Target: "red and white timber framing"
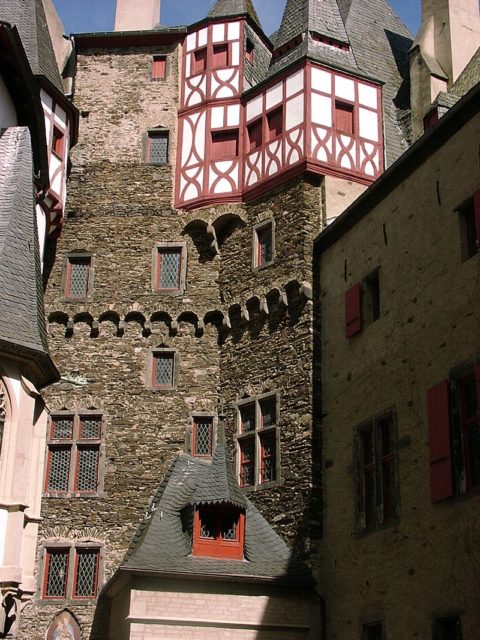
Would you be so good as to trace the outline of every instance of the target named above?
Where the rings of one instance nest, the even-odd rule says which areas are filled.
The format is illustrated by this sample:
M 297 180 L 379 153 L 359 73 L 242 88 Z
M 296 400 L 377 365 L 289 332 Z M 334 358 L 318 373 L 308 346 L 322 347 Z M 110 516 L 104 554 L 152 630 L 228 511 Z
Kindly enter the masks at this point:
M 320 174 L 330 174 L 368 185 L 383 172 L 383 134 L 382 93 L 380 84 L 360 78 L 308 61 L 303 61 L 287 70 L 283 78 L 269 81 L 243 95 L 245 24 L 244 20 L 202 26 L 187 36 L 183 60 L 182 107 L 179 118 L 176 200 L 177 208 L 191 209 L 218 202 L 241 202 L 256 197 L 284 180 L 305 170 Z M 347 132 L 340 122 L 341 109 L 351 114 L 351 128 Z

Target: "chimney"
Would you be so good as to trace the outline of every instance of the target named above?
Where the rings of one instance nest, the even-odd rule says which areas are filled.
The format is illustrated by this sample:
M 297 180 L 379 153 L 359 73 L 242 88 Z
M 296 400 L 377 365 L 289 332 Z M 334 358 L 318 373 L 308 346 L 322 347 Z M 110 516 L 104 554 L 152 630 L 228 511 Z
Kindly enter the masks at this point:
M 159 24 L 160 18 L 160 6 L 161 0 L 117 0 L 116 5 L 115 24 L 114 31 L 127 31 L 150 30 Z
M 478 0 L 422 0 L 422 22 L 410 53 L 411 106 L 414 138 L 419 137 L 423 132 L 423 120 L 440 91 L 449 91 L 477 50 L 480 43 L 480 14 Z

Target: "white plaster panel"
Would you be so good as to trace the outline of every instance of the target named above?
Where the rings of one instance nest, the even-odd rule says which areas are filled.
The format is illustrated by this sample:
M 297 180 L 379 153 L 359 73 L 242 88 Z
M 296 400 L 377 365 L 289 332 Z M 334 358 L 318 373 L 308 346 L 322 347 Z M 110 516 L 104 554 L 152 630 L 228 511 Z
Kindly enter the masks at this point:
M 230 182 L 225 178 L 221 178 L 218 182 L 215 187 L 215 188 L 214 192 L 218 194 L 227 193 L 231 193 L 232 191 L 232 186 Z
M 355 94 L 354 81 L 350 79 L 342 77 L 337 75 L 335 78 L 335 97 L 342 98 L 351 101 L 355 101 Z
M 61 166 L 61 162 L 59 158 L 55 155 L 52 153 L 50 156 L 50 176 L 52 176 L 54 172 L 56 172 Z
M 226 98 L 231 97 L 235 94 L 234 93 L 230 87 L 226 85 L 225 85 L 220 88 L 216 94 L 216 98 Z M 212 81 L 212 85 L 213 87 L 213 83 Z
M 313 123 L 320 124 L 327 127 L 332 127 L 332 98 L 314 93 L 312 93 L 311 104 L 311 120 Z
M 16 109 L 1 75 L 0 76 L 0 129 L 11 127 L 17 125 L 17 118 Z
M 305 95 L 301 94 L 294 98 L 286 102 L 286 129 L 288 130 L 300 124 L 304 121 L 304 96 Z
M 62 190 L 62 180 L 63 176 L 61 171 L 59 171 L 56 175 L 51 182 L 52 189 L 58 194 L 60 194 Z
M 53 105 L 52 98 L 42 89 L 40 93 L 41 99 L 42 104 L 44 109 L 47 113 L 51 114 Z
M 208 36 L 208 29 L 205 27 L 198 32 L 198 47 L 201 47 L 206 45 L 207 44 Z
M 239 42 L 233 42 L 231 46 L 231 64 L 234 66 L 238 66 L 240 61 L 240 46 Z
M 65 111 L 58 105 L 57 104 L 55 111 L 55 123 L 63 125 L 63 127 L 66 127 L 67 121 L 67 115 Z
M 196 33 L 192 33 L 187 36 L 186 43 L 186 49 L 187 51 L 191 51 L 195 49 L 196 47 L 196 38 L 197 34 Z
M 233 72 L 235 71 L 230 68 L 226 68 L 228 69 L 222 69 L 217 72 L 218 79 L 222 82 L 232 82 L 233 85 L 233 80 L 236 74 Z
M 195 149 L 198 154 L 200 158 L 204 159 L 205 153 L 206 125 L 206 113 L 202 112 L 200 116 L 198 121 L 198 125 L 196 129 L 195 142 Z
M 191 74 L 191 66 L 192 56 L 193 55 L 189 54 L 186 56 L 185 67 L 185 71 L 186 77 L 189 77 Z
M 188 119 L 184 119 L 183 131 L 182 150 L 182 164 L 185 165 L 192 149 L 193 138 L 192 126 Z
M 269 89 L 266 94 L 266 109 L 269 109 L 281 103 L 283 99 L 283 83 L 278 83 L 278 84 Z
M 0 509 L 0 566 L 4 564 L 5 547 L 7 527 L 8 517 L 8 512 L 4 509 Z
M 259 96 L 247 103 L 247 112 L 246 116 L 247 122 L 249 122 L 254 119 L 258 117 L 262 112 L 263 108 L 263 101 L 262 96 Z
M 187 188 L 184 193 L 183 198 L 184 201 L 192 200 L 200 195 L 198 190 L 192 182 Z
M 45 244 L 46 236 L 46 215 L 40 205 L 36 205 L 36 210 L 37 230 L 39 246 L 41 267 L 43 273 L 44 253 Z
M 340 163 L 342 167 L 348 169 L 352 169 L 352 164 L 348 155 L 346 153 L 342 158 Z
M 286 81 L 286 96 L 287 98 L 294 94 L 300 92 L 304 87 L 304 73 L 303 69 L 288 77 Z
M 360 136 L 376 142 L 378 142 L 378 124 L 377 113 L 363 108 L 359 108 L 359 132 Z
M 257 174 L 253 171 L 252 170 L 248 176 L 247 182 L 247 186 L 251 186 L 255 184 L 258 180 L 258 178 Z
M 215 129 L 224 128 L 224 107 L 213 107 L 211 111 L 211 128 Z
M 51 139 L 52 135 L 52 129 L 51 131 L 52 126 L 51 123 L 50 118 L 45 118 L 45 128 L 47 144 L 50 144 Z
M 378 108 L 377 99 L 377 90 L 376 88 L 362 83 L 358 83 L 358 88 L 359 100 L 360 104 L 376 109 Z
M 240 37 L 240 22 L 233 22 L 228 24 L 228 39 L 231 40 L 238 40 Z
M 325 71 L 312 66 L 311 75 L 311 80 L 312 88 L 325 93 L 332 93 L 332 74 Z
M 215 24 L 213 25 L 212 34 L 212 41 L 215 42 L 222 42 L 226 39 L 225 36 L 225 24 Z
M 227 107 L 227 126 L 238 126 L 240 122 L 240 105 L 231 105 Z

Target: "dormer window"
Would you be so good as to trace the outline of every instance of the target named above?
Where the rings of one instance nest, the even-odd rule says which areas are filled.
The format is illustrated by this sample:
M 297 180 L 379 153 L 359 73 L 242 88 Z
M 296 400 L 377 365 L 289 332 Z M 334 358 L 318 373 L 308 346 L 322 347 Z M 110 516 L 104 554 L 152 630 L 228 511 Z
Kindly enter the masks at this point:
M 195 513 L 194 523 L 192 556 L 243 560 L 244 531 L 245 527 L 245 514 L 239 509 L 222 504 L 213 506 L 198 507 Z

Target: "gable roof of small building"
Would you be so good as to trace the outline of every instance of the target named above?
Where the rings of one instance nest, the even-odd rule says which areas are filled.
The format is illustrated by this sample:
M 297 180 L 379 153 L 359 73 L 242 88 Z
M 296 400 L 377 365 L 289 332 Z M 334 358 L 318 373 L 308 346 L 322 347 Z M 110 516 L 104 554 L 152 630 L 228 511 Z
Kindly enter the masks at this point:
M 20 34 L 32 71 L 34 75 L 43 76 L 49 80 L 59 91 L 63 93 L 63 85 L 57 65 L 43 5 L 42 0 L 0 0 L 0 20 L 16 26 Z
M 228 478 L 234 478 L 228 467 L 224 445 L 219 444 L 212 465 L 183 453 L 177 458 L 164 481 L 159 487 L 132 542 L 119 571 L 181 575 L 193 575 L 207 577 L 263 580 L 291 586 L 308 587 L 313 579 L 307 566 L 294 557 L 290 549 L 238 487 L 233 488 Z M 245 549 L 245 560 L 234 560 L 196 557 L 192 556 L 191 524 L 193 515 L 192 504 L 217 502 L 222 498 L 237 505 L 241 502 L 246 510 Z M 221 488 L 217 489 L 213 484 L 215 478 L 219 479 Z
M 35 203 L 33 188 L 33 166 L 30 134 L 27 127 L 11 127 L 6 130 L 0 138 L 0 237 L 0 290 L 2 294 L 2 311 L 0 315 L 0 345 L 2 349 L 15 352 L 19 350 L 32 356 L 41 365 L 38 380 L 39 387 L 58 379 L 58 373 L 49 356 L 43 302 L 43 292 L 36 224 Z

